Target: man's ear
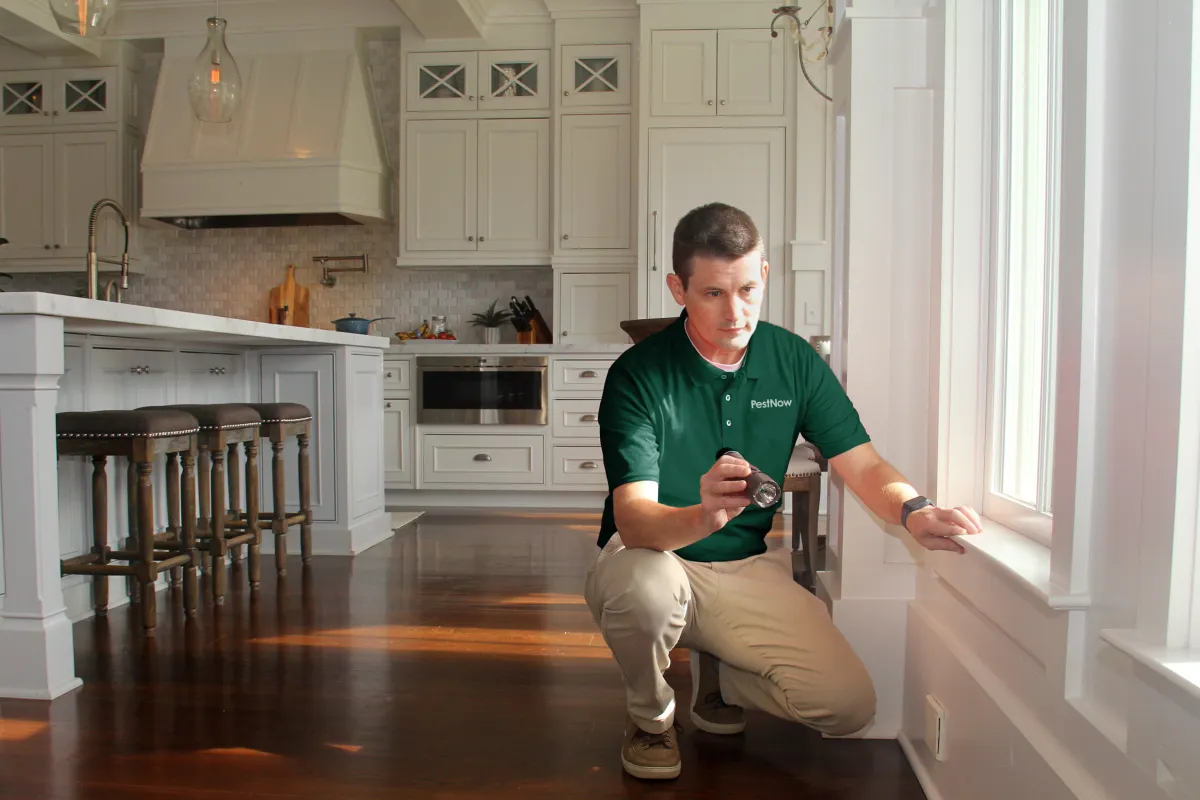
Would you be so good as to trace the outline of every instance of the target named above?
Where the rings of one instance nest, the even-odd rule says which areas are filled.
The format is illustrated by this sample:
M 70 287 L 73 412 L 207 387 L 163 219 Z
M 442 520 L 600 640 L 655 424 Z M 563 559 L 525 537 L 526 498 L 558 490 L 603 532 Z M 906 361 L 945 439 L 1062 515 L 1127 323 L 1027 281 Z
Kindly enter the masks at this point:
M 685 306 L 685 290 L 683 286 L 682 281 L 678 274 L 672 272 L 667 274 L 666 279 L 667 285 L 673 297 L 678 305 Z

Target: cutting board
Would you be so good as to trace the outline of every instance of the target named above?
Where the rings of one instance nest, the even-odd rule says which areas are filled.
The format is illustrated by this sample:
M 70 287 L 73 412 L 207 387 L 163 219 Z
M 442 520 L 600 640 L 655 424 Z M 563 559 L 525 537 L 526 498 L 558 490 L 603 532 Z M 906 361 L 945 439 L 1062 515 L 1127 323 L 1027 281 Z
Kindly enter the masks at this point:
M 309 309 L 310 305 L 310 292 L 307 287 L 297 284 L 295 280 L 295 265 L 288 265 L 286 278 L 282 284 L 271 289 L 269 297 L 268 321 L 273 323 L 301 327 L 310 327 Z

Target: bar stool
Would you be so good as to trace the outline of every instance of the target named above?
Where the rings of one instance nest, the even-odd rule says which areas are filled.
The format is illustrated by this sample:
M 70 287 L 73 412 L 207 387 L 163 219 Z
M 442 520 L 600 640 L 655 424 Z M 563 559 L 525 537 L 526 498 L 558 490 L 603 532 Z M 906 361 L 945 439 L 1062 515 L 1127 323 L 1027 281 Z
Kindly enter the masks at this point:
M 281 576 L 286 575 L 287 532 L 290 527 L 300 525 L 302 563 L 309 564 L 312 553 L 312 514 L 310 496 L 310 475 L 309 442 L 311 432 L 312 414 L 306 406 L 292 403 L 247 404 L 261 415 L 261 437 L 270 440 L 272 451 L 272 512 L 259 514 L 259 528 L 273 531 L 275 538 L 275 554 L 277 573 Z M 298 474 L 299 508 L 297 513 L 289 515 L 286 510 L 286 483 L 284 451 L 286 441 L 289 436 L 296 436 L 298 451 Z M 255 519 L 248 512 L 247 519 Z
M 144 631 L 153 636 L 157 619 L 156 581 L 160 573 L 182 566 L 185 614 L 191 616 L 196 612 L 198 593 L 196 576 L 195 501 L 192 486 L 199 426 L 195 417 L 180 411 L 123 411 L 63 412 L 56 414 L 58 456 L 91 456 L 93 465 L 92 494 L 93 552 L 61 561 L 61 573 L 94 576 L 93 596 L 96 615 L 106 616 L 109 599 L 109 576 L 131 576 L 138 584 Z M 126 457 L 137 480 L 131 483 L 130 508 L 137 511 L 129 517 L 132 546 L 127 550 L 112 550 L 108 543 L 108 505 L 107 458 Z M 154 460 L 166 453 L 168 480 L 168 521 L 181 530 L 179 552 L 171 554 L 156 550 L 154 498 L 152 479 Z M 182 454 L 182 477 L 177 462 Z M 182 488 L 182 509 L 178 506 Z
M 818 557 L 818 516 L 821 492 L 821 475 L 827 468 L 827 462 L 812 444 L 801 442 L 795 446 L 785 474 L 783 489 L 792 495 L 792 542 L 793 578 L 815 594 L 816 588 L 816 573 L 824 567 L 823 559 Z M 802 570 L 796 563 L 798 552 L 802 560 Z
M 140 410 L 175 410 L 191 414 L 198 422 L 197 444 L 199 449 L 199 516 L 196 535 L 197 549 L 205 553 L 204 565 L 211 568 L 213 601 L 218 605 L 223 605 L 228 586 L 225 562 L 231 546 L 249 545 L 249 586 L 256 591 L 260 583 L 260 533 L 238 524 L 237 504 L 240 470 L 237 450 L 239 444 L 245 444 L 245 488 L 248 512 L 257 516 L 259 505 L 258 437 L 261 418 L 253 408 L 244 404 L 182 404 L 169 406 L 149 406 Z M 226 485 L 233 508 L 226 504 Z

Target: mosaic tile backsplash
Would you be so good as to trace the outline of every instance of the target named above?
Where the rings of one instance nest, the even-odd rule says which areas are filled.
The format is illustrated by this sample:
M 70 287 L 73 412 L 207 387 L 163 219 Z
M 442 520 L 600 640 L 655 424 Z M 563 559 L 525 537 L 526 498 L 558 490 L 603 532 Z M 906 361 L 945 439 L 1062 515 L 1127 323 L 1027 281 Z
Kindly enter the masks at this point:
M 482 331 L 469 325 L 471 314 L 485 309 L 496 298 L 505 308 L 509 297 L 529 295 L 552 326 L 553 273 L 549 267 L 469 267 L 422 270 L 395 268 L 399 233 L 395 226 L 379 225 L 189 231 L 141 228 L 143 256 L 157 266 L 149 277 L 131 276 L 128 303 L 254 320 L 267 320 L 268 291 L 285 280 L 287 264 L 295 264 L 297 282 L 310 287 L 312 327 L 333 329 L 332 321 L 353 312 L 362 318 L 393 317 L 372 327 L 384 335 L 415 327 L 435 314 L 445 314 L 448 326 L 465 342 L 482 342 Z M 368 44 L 367 57 L 388 156 L 393 165 L 397 163 L 400 62 L 398 41 L 375 41 Z M 20 275 L 0 286 L 9 291 L 40 291 L 83 295 L 84 276 Z M 321 268 L 312 261 L 316 255 L 356 255 L 367 254 L 370 272 L 338 274 L 334 288 L 320 285 Z M 515 341 L 515 329 L 505 325 L 502 341 Z

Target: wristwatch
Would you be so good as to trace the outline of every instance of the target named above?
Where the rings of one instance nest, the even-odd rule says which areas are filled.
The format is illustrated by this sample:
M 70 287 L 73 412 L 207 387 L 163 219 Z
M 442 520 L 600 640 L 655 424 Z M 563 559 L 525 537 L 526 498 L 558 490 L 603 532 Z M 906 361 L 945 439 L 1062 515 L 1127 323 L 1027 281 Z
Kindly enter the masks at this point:
M 901 526 L 907 530 L 907 519 L 911 513 L 925 507 L 934 505 L 932 501 L 923 496 L 917 496 L 903 503 L 901 514 Z

